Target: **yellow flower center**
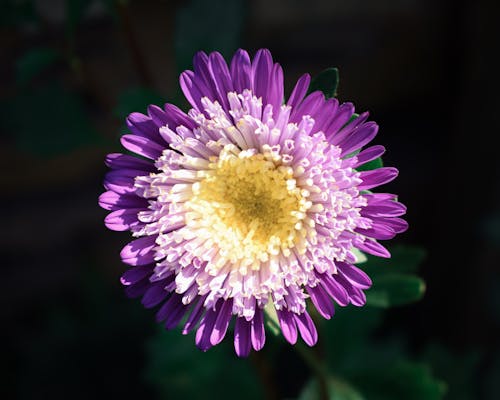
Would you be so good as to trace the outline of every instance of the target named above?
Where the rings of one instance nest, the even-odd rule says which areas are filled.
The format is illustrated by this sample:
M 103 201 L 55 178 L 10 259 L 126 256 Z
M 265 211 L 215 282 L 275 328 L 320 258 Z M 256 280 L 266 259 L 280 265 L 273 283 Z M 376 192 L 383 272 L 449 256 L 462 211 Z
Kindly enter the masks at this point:
M 279 158 L 269 152 L 261 154 L 251 150 L 241 151 L 233 145 L 226 145 L 218 157 L 214 157 L 210 160 L 209 169 L 201 173 L 202 180 L 193 184 L 192 189 L 193 196 L 186 205 L 190 211 L 186 215 L 187 226 L 198 230 L 197 237 L 206 237 L 218 247 L 218 256 L 215 268 L 220 269 L 229 262 L 236 264 L 244 272 L 249 268 L 256 270 L 260 269 L 260 263 L 268 260 L 270 256 L 277 255 L 281 252 L 287 257 L 290 253 L 290 249 L 296 246 L 299 253 L 303 253 L 305 249 L 303 242 L 307 232 L 303 225 L 307 210 L 311 207 L 311 202 L 307 200 L 308 192 L 297 187 L 293 169 L 280 163 Z

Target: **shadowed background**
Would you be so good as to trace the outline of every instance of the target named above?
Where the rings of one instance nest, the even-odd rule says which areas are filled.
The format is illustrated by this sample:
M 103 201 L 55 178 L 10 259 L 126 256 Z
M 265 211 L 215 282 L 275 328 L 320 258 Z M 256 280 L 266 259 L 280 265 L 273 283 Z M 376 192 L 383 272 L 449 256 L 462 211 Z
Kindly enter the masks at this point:
M 3 398 L 99 398 L 107 396 L 126 398 L 175 398 L 161 382 L 161 374 L 174 374 L 179 382 L 189 382 L 189 374 L 197 368 L 182 351 L 166 365 L 154 355 L 168 350 L 170 336 L 159 338 L 152 311 L 143 311 L 138 301 L 126 300 L 118 280 L 125 268 L 119 261 L 119 251 L 130 236 L 106 231 L 102 221 L 106 213 L 96 205 L 105 169 L 102 161 L 106 153 L 121 151 L 119 136 L 126 132 L 124 118 L 132 111 L 145 112 L 147 104 L 171 102 L 187 107 L 178 87 L 178 74 L 191 66 L 192 55 L 199 49 L 220 51 L 228 58 L 240 46 L 252 52 L 266 46 L 284 69 L 286 94 L 303 71 L 314 75 L 330 65 L 340 67 L 339 100 L 354 102 L 358 111 L 368 110 L 381 127 L 375 143 L 386 146 L 385 165 L 399 167 L 401 177 L 385 187 L 408 206 L 409 231 L 396 239 L 396 243 L 422 246 L 428 251 L 419 273 L 427 281 L 427 294 L 419 304 L 389 310 L 374 335 L 403 341 L 409 355 L 430 365 L 435 376 L 449 383 L 448 399 L 500 399 L 496 378 L 500 377 L 500 195 L 496 116 L 499 107 L 498 8 L 493 1 L 397 0 L 347 2 L 311 0 L 203 1 L 5 0 L 0 9 L 0 52 L 1 202 L 3 206 L 1 318 L 4 323 Z M 308 373 L 301 362 L 281 348 L 269 357 L 293 367 L 269 371 L 265 360 L 256 355 L 244 366 L 230 355 L 230 364 L 243 375 L 258 376 L 268 397 L 296 397 Z M 245 385 L 225 382 L 223 368 L 215 385 L 233 385 L 238 391 Z M 181 342 L 191 350 L 194 340 L 191 335 Z

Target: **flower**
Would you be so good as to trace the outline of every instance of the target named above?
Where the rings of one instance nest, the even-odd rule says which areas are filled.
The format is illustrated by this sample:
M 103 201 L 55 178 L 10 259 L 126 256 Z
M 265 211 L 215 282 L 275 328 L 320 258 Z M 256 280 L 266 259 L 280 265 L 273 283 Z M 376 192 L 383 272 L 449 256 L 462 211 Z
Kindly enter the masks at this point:
M 105 162 L 111 170 L 106 176 L 104 186 L 108 190 L 99 197 L 100 206 L 112 212 L 104 219 L 107 228 L 118 231 L 130 230 L 135 238 L 120 251 L 123 262 L 131 267 L 120 278 L 130 297 L 141 297 L 145 307 L 161 306 L 155 315 L 170 330 L 181 322 L 184 335 L 196 328 L 196 345 L 204 351 L 221 342 L 234 318 L 234 345 L 237 356 L 247 356 L 252 348 L 259 351 L 265 344 L 264 309 L 275 315 L 286 341 L 294 344 L 299 334 L 310 347 L 317 342 L 317 330 L 307 310 L 308 298 L 322 317 L 329 319 L 334 315 L 334 304 L 362 306 L 366 299 L 363 291 L 371 286 L 371 280 L 361 269 L 353 265 L 357 260 L 356 249 L 379 257 L 390 257 L 389 253 L 378 241 L 392 238 L 408 227 L 400 217 L 406 210 L 393 194 L 373 193 L 368 190 L 393 180 L 398 170 L 386 167 L 360 172 L 357 168 L 381 156 L 386 149 L 378 145 L 359 150 L 375 137 L 379 127 L 373 122 L 367 122 L 368 112 L 356 117 L 352 103 L 341 104 L 334 98 L 326 99 L 320 91 L 306 95 L 311 79 L 307 73 L 298 80 L 289 98 L 284 100 L 283 68 L 274 62 L 268 50 L 259 50 L 252 61 L 246 51 L 238 50 L 228 66 L 219 53 L 197 53 L 194 58 L 194 71 L 184 71 L 180 77 L 181 88 L 192 107 L 187 114 L 174 105 L 149 106 L 147 115 L 132 113 L 126 120 L 131 133 L 121 137 L 122 146 L 143 158 L 122 154 L 109 154 Z

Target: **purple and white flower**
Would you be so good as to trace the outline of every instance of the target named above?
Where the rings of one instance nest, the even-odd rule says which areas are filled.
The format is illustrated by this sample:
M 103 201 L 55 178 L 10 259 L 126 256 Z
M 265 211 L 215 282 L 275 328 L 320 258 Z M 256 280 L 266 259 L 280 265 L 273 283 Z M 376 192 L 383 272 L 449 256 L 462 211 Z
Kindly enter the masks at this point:
M 181 73 L 180 86 L 192 107 L 187 114 L 170 103 L 163 107 L 149 106 L 147 115 L 132 113 L 126 120 L 131 133 L 120 138 L 123 146 L 142 158 L 121 154 L 109 154 L 105 162 L 111 170 L 106 176 L 104 185 L 107 191 L 100 196 L 99 205 L 112 212 L 104 219 L 108 229 L 131 232 L 134 239 L 121 250 L 122 261 L 130 266 L 121 279 L 130 297 L 141 297 L 145 308 L 160 306 L 156 318 L 170 330 L 182 322 L 184 335 L 196 328 L 196 345 L 204 351 L 222 341 L 234 319 L 234 347 L 239 356 L 247 356 L 251 349 L 260 350 L 265 344 L 265 318 L 274 314 L 287 341 L 294 344 L 299 334 L 310 347 L 317 342 L 317 330 L 307 310 L 309 299 L 320 315 L 329 320 L 334 314 L 334 304 L 363 306 L 366 299 L 363 291 L 371 286 L 371 279 L 356 264 L 359 251 L 382 257 L 390 257 L 389 252 L 379 243 L 407 229 L 407 223 L 399 217 L 407 210 L 393 195 L 368 191 L 397 177 L 397 169 L 385 167 L 359 173 L 358 167 L 381 156 L 385 149 L 380 145 L 363 148 L 377 135 L 378 127 L 365 112 L 353 119 L 354 105 L 326 98 L 319 91 L 306 95 L 311 79 L 307 73 L 299 79 L 289 97 L 285 99 L 282 67 L 273 61 L 269 50 L 259 50 L 252 61 L 246 51 L 238 50 L 228 66 L 219 53 L 198 53 L 194 58 L 194 70 Z

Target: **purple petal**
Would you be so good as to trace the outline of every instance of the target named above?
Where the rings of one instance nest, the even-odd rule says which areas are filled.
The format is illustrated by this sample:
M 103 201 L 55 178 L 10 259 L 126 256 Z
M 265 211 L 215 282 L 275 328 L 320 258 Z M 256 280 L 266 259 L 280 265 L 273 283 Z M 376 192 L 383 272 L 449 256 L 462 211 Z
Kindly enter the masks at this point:
M 151 118 L 157 127 L 161 127 L 169 124 L 171 122 L 170 121 L 166 113 L 159 107 L 155 105 L 149 105 L 147 109 L 149 117 Z
M 135 208 L 131 209 L 123 209 L 117 210 L 111 213 L 106 216 L 104 221 L 107 228 L 111 230 L 118 231 L 125 231 L 136 225 L 140 223 L 137 219 L 138 213 L 144 209 L 141 208 Z
M 293 109 L 299 105 L 302 101 L 308 90 L 311 78 L 309 74 L 305 74 L 300 77 L 295 86 L 288 100 L 287 105 Z
M 389 226 L 382 224 L 380 224 L 374 221 L 371 228 L 367 229 L 363 229 L 359 228 L 355 229 L 355 232 L 359 233 L 366 236 L 379 240 L 386 240 L 394 238 L 396 235 L 396 231 Z
M 153 141 L 146 138 L 134 135 L 123 135 L 120 140 L 123 146 L 128 150 L 135 153 L 150 159 L 156 160 L 162 153 L 165 147 Z
M 265 341 L 265 337 L 264 318 L 262 309 L 258 308 L 257 307 L 254 317 L 251 322 L 251 339 L 254 350 L 259 351 L 264 347 Z
M 353 167 L 355 168 L 380 157 L 385 153 L 385 149 L 384 147 L 379 145 L 375 145 L 365 149 L 358 154 L 356 155 L 357 161 L 355 165 Z
M 160 281 L 154 283 L 148 288 L 143 297 L 141 301 L 145 308 L 152 308 L 160 303 L 166 298 L 169 293 L 165 289 L 165 285 L 164 281 Z
M 212 52 L 209 57 L 209 65 L 212 76 L 216 83 L 219 95 L 223 101 L 222 105 L 223 104 L 227 106 L 227 93 L 234 91 L 233 83 L 231 77 L 227 64 L 222 56 L 219 52 Z
M 330 125 L 331 122 L 335 117 L 339 104 L 337 99 L 333 98 L 329 98 L 320 106 L 312 116 L 315 121 L 314 128 L 314 132 L 321 131 L 325 132 L 326 128 Z
M 292 313 L 286 310 L 276 310 L 277 314 L 280 325 L 283 335 L 288 342 L 292 345 L 296 343 L 297 339 L 297 329 L 294 318 Z
M 366 296 L 362 289 L 356 287 L 352 287 L 352 292 L 350 295 L 351 302 L 354 306 L 361 307 L 365 305 L 366 303 Z
M 120 254 L 123 262 L 129 265 L 135 266 L 144 265 L 154 262 L 155 253 L 152 249 L 156 246 L 155 241 L 157 236 L 146 236 L 135 240 L 126 245 L 122 250 Z
M 368 203 L 371 204 L 379 203 L 381 202 L 394 201 L 397 199 L 397 195 L 388 193 L 374 193 L 370 194 L 365 194 L 364 197 L 368 199 Z
M 330 298 L 327 292 L 319 285 L 313 287 L 307 287 L 307 291 L 311 298 L 313 304 L 320 314 L 322 316 L 326 319 L 330 319 L 334 315 L 335 311 L 333 303 Z
M 190 129 L 194 129 L 196 126 L 195 122 L 187 115 L 180 109 L 176 106 L 172 104 L 167 103 L 164 105 L 164 109 L 166 116 L 168 125 L 175 127 L 180 126 L 184 126 Z
M 336 274 L 335 277 L 337 283 L 344 287 L 348 294 L 349 300 L 352 304 L 359 307 L 365 304 L 366 300 L 366 297 L 361 289 L 356 287 L 350 282 L 345 278 L 343 274 Z
M 130 131 L 135 135 L 149 139 L 154 141 L 158 143 L 163 143 L 163 142 L 159 134 L 158 126 L 155 124 L 151 118 L 143 114 L 136 112 L 129 114 L 126 120 L 127 125 Z
M 327 136 L 331 143 L 337 145 L 344 140 L 349 136 L 368 119 L 370 113 L 366 112 L 361 114 L 356 118 L 350 122 L 347 120 L 345 124 L 340 126 L 340 130 L 333 132 L 332 129 L 339 129 L 338 127 L 349 115 L 350 111 L 354 111 L 354 106 L 350 103 L 345 103 L 340 106 L 339 111 L 339 116 L 335 115 L 335 117 L 330 124 L 326 130 L 329 132 Z M 352 113 L 350 119 L 353 115 Z M 331 134 L 333 136 L 330 138 Z
M 204 316 L 196 333 L 195 340 L 197 346 L 203 351 L 207 351 L 212 345 L 210 341 L 211 334 L 218 315 L 211 307 L 206 312 Z
M 131 298 L 135 298 L 143 296 L 146 291 L 151 285 L 149 279 L 144 279 L 142 280 L 137 282 L 125 288 L 125 293 L 127 297 Z
M 202 315 L 205 310 L 203 306 L 204 300 L 205 302 L 205 297 L 201 297 L 194 306 L 185 324 L 182 332 L 184 335 L 188 334 L 191 330 L 195 328 Z
M 304 115 L 310 115 L 315 114 L 318 108 L 322 106 L 325 100 L 323 93 L 319 91 L 316 91 L 311 94 L 305 98 L 305 99 L 299 106 L 292 110 L 290 117 L 290 122 L 299 123 Z
M 232 307 L 233 303 L 232 299 L 228 299 L 230 300 L 223 301 L 222 305 L 218 311 L 218 315 L 213 329 L 210 338 L 210 342 L 212 345 L 216 345 L 222 341 L 226 334 L 232 315 Z
M 199 111 L 203 110 L 203 107 L 201 103 L 201 99 L 203 96 L 203 94 L 193 82 L 194 76 L 194 72 L 189 70 L 182 72 L 179 79 L 180 85 L 184 95 L 188 101 L 193 107 Z
M 353 285 L 360 288 L 366 289 L 372 286 L 372 282 L 368 275 L 363 271 L 355 266 L 350 264 L 341 262 L 336 263 L 338 269 L 349 282 Z
M 193 58 L 193 62 L 194 76 L 193 81 L 204 95 L 204 97 L 207 97 L 211 100 L 219 100 L 217 94 L 217 90 L 215 82 L 212 76 L 208 65 L 209 59 L 207 54 L 202 51 L 198 51 Z
M 147 200 L 138 197 L 134 195 L 121 195 L 113 191 L 108 191 L 101 194 L 99 198 L 99 205 L 103 208 L 107 210 L 114 210 L 130 208 L 139 208 L 146 209 L 148 205 Z
M 337 144 L 337 140 L 340 140 L 342 137 L 336 138 L 338 132 L 349 120 L 353 116 L 354 112 L 354 104 L 347 102 L 349 103 L 344 103 L 339 106 L 337 113 L 335 117 L 330 124 L 324 131 L 325 135 L 329 142 L 333 144 Z
M 239 94 L 245 89 L 253 90 L 253 85 L 251 63 L 250 58 L 248 54 L 245 50 L 239 49 L 233 57 L 231 62 L 230 69 L 233 84 L 235 89 Z
M 401 203 L 395 201 L 390 198 L 385 198 L 379 194 L 367 194 L 362 196 L 368 200 L 368 204 L 366 207 L 362 208 L 361 213 L 363 216 L 367 216 L 371 218 L 386 217 L 395 217 L 400 216 L 406 213 L 406 207 Z
M 384 225 L 391 228 L 395 233 L 400 233 L 405 232 L 408 228 L 408 222 L 400 218 L 378 218 L 373 222 L 379 224 Z
M 153 269 L 152 266 L 140 266 L 138 267 L 133 267 L 129 269 L 124 273 L 120 279 L 121 283 L 125 286 L 130 286 L 151 275 Z
M 273 69 L 271 74 L 271 78 L 267 95 L 267 103 L 272 105 L 275 113 L 283 103 L 284 95 L 284 85 L 283 72 L 282 67 L 278 64 L 274 64 Z
M 310 346 L 314 346 L 318 340 L 318 336 L 316 328 L 311 318 L 307 312 L 300 314 L 295 314 L 293 315 L 302 338 L 306 344 Z
M 109 168 L 114 169 L 124 169 L 141 170 L 145 172 L 144 175 L 155 170 L 156 169 L 153 163 L 132 156 L 119 153 L 112 153 L 107 155 L 105 159 L 105 163 Z
M 131 195 L 135 193 L 135 177 L 140 176 L 145 173 L 143 171 L 133 170 L 128 170 L 122 169 L 120 170 L 112 170 L 105 175 L 104 186 L 106 189 L 111 190 L 119 194 Z
M 251 340 L 250 335 L 251 325 L 244 317 L 240 317 L 236 319 L 234 338 L 234 346 L 236 353 L 239 357 L 246 357 L 249 355 L 251 348 Z
M 164 323 L 165 328 L 168 330 L 174 329 L 177 326 L 184 316 L 187 310 L 187 306 L 182 303 L 182 296 L 176 294 L 172 294 L 172 296 L 175 300 L 172 307 L 165 320 Z
M 342 150 L 341 156 L 343 157 L 361 148 L 365 145 L 369 143 L 376 135 L 378 131 L 378 125 L 374 122 L 368 122 L 355 129 L 346 139 L 338 143 L 338 145 Z
M 261 49 L 257 51 L 257 52 L 252 64 L 253 83 L 254 89 L 254 95 L 257 97 L 262 97 L 263 104 L 269 104 L 268 97 L 269 89 L 272 84 L 272 76 L 273 62 L 271 54 L 268 49 Z
M 369 171 L 364 171 L 360 173 L 360 177 L 363 181 L 358 187 L 358 189 L 363 190 L 367 190 L 387 183 L 393 180 L 397 177 L 398 173 L 398 169 L 391 167 L 384 167 Z
M 337 282 L 333 276 L 325 274 L 321 274 L 320 277 L 322 286 L 326 291 L 335 301 L 335 302 L 341 306 L 347 306 L 349 303 L 349 299 L 348 294 L 344 287 Z
M 385 258 L 390 258 L 391 256 L 389 251 L 383 246 L 379 243 L 373 240 L 366 238 L 364 242 L 355 245 L 358 249 L 364 252 L 377 256 Z

